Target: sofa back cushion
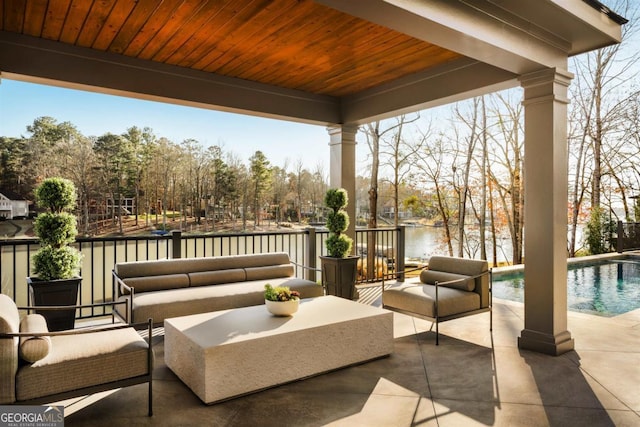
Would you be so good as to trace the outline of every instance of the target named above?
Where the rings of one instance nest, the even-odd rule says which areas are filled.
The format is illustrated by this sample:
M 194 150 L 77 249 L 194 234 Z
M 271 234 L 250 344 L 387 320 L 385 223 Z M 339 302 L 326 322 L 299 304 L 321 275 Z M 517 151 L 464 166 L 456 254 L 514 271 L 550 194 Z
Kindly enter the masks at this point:
M 295 273 L 293 265 L 289 263 L 290 264 L 273 265 L 254 267 L 245 268 L 246 274 L 246 280 L 274 279 L 275 278 L 292 277 Z
M 285 264 L 290 264 L 289 255 L 284 252 L 275 252 L 273 253 L 234 255 L 220 256 L 216 257 L 196 258 L 190 259 L 189 269 L 188 272 L 221 270 L 228 269 L 246 269 L 256 267 L 261 267 Z
M 18 346 L 19 342 L 18 338 L 0 338 L 0 404 L 9 404 L 15 402 L 15 379 L 18 369 Z M 14 301 L 6 295 L 0 293 L 0 333 L 19 333 L 20 316 Z
M 243 255 L 239 256 L 242 263 L 241 267 L 246 268 L 258 267 L 271 266 L 275 266 L 285 264 L 290 264 L 290 260 L 288 254 L 284 252 L 276 252 L 272 253 L 268 253 L 247 255 Z
M 429 259 L 429 269 L 434 270 L 470 276 L 474 276 L 482 273 L 488 271 L 488 265 L 486 261 L 480 260 L 466 259 L 453 257 L 433 256 Z
M 186 274 L 168 274 L 164 275 L 154 275 L 143 277 L 135 277 L 127 278 L 123 280 L 125 284 L 134 288 L 136 293 L 141 292 L 145 292 L 189 287 L 189 276 Z M 121 289 L 122 294 L 129 294 L 125 289 Z
M 289 264 L 290 262 L 288 254 L 284 252 L 275 252 L 273 253 L 222 256 L 214 257 L 190 258 L 163 260 L 140 261 L 117 263 L 114 268 L 115 273 L 122 279 L 137 277 L 154 276 L 199 272 L 260 267 L 274 265 Z
M 236 282 L 246 281 L 246 274 L 244 269 L 240 268 L 232 269 L 194 272 L 188 274 L 190 281 L 190 286 L 194 287 Z
M 116 264 L 114 268 L 115 272 L 126 285 L 134 287 L 136 292 L 145 292 L 181 288 L 192 286 L 201 286 L 265 279 L 292 277 L 295 273 L 294 266 L 290 262 L 289 255 L 283 251 L 273 253 L 178 259 L 127 262 Z M 122 295 L 128 293 L 125 289 L 121 289 Z
M 156 276 L 182 273 L 179 269 L 179 265 L 174 262 L 177 260 L 151 260 L 149 261 L 136 261 L 117 263 L 114 267 L 115 273 L 122 279 L 135 277 Z

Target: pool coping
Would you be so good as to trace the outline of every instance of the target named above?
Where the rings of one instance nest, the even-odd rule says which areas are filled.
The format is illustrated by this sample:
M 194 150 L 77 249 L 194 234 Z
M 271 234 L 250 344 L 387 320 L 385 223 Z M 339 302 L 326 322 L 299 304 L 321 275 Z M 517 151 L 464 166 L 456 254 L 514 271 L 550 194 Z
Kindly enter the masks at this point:
M 623 253 L 611 253 L 569 258 L 567 260 L 567 265 L 574 265 L 591 263 L 598 261 L 633 258 L 640 259 L 640 251 L 631 251 Z M 598 318 L 613 319 L 630 322 L 636 324 L 640 318 L 640 308 L 623 313 L 612 316 L 602 316 L 592 313 L 570 310 L 573 313 L 577 313 L 582 315 L 593 316 Z M 523 271 L 525 266 L 523 263 L 517 265 L 492 268 L 492 276 L 500 276 Z M 492 297 L 501 302 L 516 305 L 524 305 L 524 302 L 510 300 L 497 297 Z
M 567 265 L 587 264 L 596 261 L 600 261 L 616 259 L 640 258 L 640 252 L 636 251 L 631 252 L 619 253 L 611 253 L 569 258 L 567 260 Z M 525 264 L 518 264 L 516 265 L 501 267 L 495 267 L 491 270 L 493 276 L 499 276 L 523 271 L 525 267 Z

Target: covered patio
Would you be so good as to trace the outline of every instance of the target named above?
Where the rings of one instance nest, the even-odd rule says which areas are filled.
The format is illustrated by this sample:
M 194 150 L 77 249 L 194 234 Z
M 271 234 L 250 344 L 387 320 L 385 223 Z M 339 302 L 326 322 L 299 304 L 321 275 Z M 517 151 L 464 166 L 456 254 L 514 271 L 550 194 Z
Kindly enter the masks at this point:
M 441 344 L 435 347 L 435 333 L 430 331 L 431 323 L 394 313 L 394 353 L 389 357 L 296 382 L 207 407 L 164 365 L 163 330 L 155 330 L 153 339 L 156 362 L 154 374 L 154 417 L 146 418 L 146 387 L 141 385 L 65 402 L 65 422 L 71 426 L 147 425 L 152 426 L 319 426 L 323 425 L 364 426 L 588 426 L 631 426 L 640 424 L 640 398 L 636 390 L 640 379 L 640 310 L 612 318 L 569 312 L 568 322 L 576 341 L 576 350 L 555 358 L 516 348 L 516 338 L 524 323 L 523 304 L 497 300 L 494 309 L 494 332 L 489 332 L 489 314 L 484 314 L 441 324 Z M 380 305 L 379 289 L 379 285 L 360 288 L 361 303 Z
M 495 1 L 399 0 L 342 1 L 338 0 L 184 2 L 179 0 L 55 2 L 6 1 L 0 9 L 0 77 L 327 126 L 330 155 L 330 185 L 355 193 L 355 137 L 360 124 L 509 88 L 523 87 L 525 108 L 526 288 L 525 305 L 499 301 L 494 306 L 494 331 L 490 334 L 488 313 L 443 324 L 441 345 L 436 348 L 430 323 L 394 314 L 395 350 L 391 357 L 207 407 L 164 366 L 162 329 L 153 338 L 157 361 L 154 377 L 155 416 L 144 416 L 145 387 L 136 386 L 66 403 L 68 425 L 306 425 L 636 425 L 640 420 L 640 400 L 636 389 L 640 379 L 640 314 L 636 312 L 610 319 L 567 312 L 566 289 L 567 169 L 567 90 L 572 78 L 566 62 L 570 56 L 620 42 L 622 18 L 594 0 Z M 361 292 L 362 303 L 380 305 L 375 288 Z
M 307 0 L 188 2 L 177 0 L 138 2 L 121 1 L 43 2 L 4 1 L 0 17 L 0 77 L 193 106 L 328 126 L 330 158 L 330 185 L 355 194 L 355 136 L 361 124 L 517 86 L 524 88 L 525 124 L 525 217 L 526 289 L 525 324 L 518 339 L 519 347 L 556 355 L 572 350 L 575 342 L 567 327 L 566 304 L 567 154 L 567 89 L 573 77 L 568 70 L 568 57 L 620 42 L 625 19 L 595 0 L 522 2 L 518 1 L 373 0 L 369 1 Z M 351 217 L 355 217 L 355 205 L 346 208 Z M 347 233 L 355 234 L 353 222 Z

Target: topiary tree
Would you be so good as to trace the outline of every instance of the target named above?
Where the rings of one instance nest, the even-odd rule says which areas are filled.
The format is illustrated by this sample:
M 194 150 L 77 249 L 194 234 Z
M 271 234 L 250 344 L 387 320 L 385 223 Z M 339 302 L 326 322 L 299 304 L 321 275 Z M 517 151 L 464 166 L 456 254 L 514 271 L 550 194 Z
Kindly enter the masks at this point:
M 71 278 L 79 274 L 81 255 L 75 248 L 68 246 L 75 241 L 77 232 L 75 216 L 69 213 L 75 206 L 77 196 L 74 184 L 69 180 L 55 177 L 44 180 L 37 188 L 35 193 L 37 205 L 48 210 L 37 216 L 34 226 L 35 234 L 40 238 L 41 248 L 33 257 L 34 271 L 38 278 L 46 281 Z
M 343 258 L 347 256 L 351 251 L 353 240 L 344 233 L 349 225 L 349 217 L 345 210 L 344 210 L 348 203 L 348 196 L 346 190 L 342 188 L 330 189 L 325 193 L 324 204 L 332 210 L 328 215 L 326 224 L 329 231 L 329 235 L 325 242 L 327 252 L 330 257 Z

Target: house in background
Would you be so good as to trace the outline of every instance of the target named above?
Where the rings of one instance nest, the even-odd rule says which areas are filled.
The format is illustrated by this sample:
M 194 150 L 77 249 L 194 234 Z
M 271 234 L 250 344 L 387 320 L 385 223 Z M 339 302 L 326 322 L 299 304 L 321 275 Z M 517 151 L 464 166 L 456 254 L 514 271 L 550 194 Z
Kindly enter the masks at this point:
M 29 202 L 15 192 L 4 189 L 0 189 L 0 219 L 24 219 L 28 217 L 29 213 Z

